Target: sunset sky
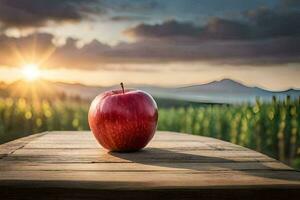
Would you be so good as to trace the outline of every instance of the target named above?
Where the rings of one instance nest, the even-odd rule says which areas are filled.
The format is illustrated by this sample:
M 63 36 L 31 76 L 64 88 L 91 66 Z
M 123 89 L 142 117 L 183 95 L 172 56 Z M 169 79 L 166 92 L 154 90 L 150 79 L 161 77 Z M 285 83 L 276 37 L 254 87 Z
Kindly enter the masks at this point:
M 300 88 L 300 0 L 294 0 L 142 0 L 0 0 L 0 81 L 10 82 L 24 78 L 24 66 L 34 66 L 40 69 L 38 76 L 44 79 L 69 82 L 77 82 L 92 85 L 109 85 L 116 84 L 122 81 L 128 83 L 163 85 L 167 86 L 203 83 L 224 78 L 231 78 L 250 85 L 254 85 L 273 90 L 280 90 L 290 88 Z

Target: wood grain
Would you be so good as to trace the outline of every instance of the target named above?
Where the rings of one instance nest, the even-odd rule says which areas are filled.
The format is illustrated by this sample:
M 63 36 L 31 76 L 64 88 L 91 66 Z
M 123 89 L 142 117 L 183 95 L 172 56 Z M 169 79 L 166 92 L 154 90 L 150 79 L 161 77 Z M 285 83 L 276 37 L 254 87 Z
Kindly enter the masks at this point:
M 108 152 L 99 146 L 90 132 L 83 132 L 66 131 L 62 132 L 48 132 L 34 135 L 13 141 L 0 146 L 0 199 L 60 199 L 104 199 L 164 199 L 168 198 L 179 199 L 260 199 L 270 198 L 275 199 L 298 199 L 300 194 L 300 173 L 270 157 L 237 145 L 211 138 L 177 133 L 158 131 L 152 141 L 144 150 L 134 153 L 114 153 Z

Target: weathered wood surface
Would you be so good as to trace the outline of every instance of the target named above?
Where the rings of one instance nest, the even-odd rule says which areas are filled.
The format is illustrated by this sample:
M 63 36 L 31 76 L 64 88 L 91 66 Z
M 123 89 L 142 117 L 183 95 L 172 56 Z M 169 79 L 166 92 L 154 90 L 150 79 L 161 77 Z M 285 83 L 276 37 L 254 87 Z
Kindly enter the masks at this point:
M 236 145 L 211 138 L 168 132 L 157 132 L 154 138 L 144 150 L 134 153 L 108 153 L 98 145 L 90 132 L 70 132 L 48 132 L 34 135 L 7 143 L 0 146 L 0 199 L 60 199 L 186 199 L 300 199 L 300 173 L 281 163 L 260 153 Z

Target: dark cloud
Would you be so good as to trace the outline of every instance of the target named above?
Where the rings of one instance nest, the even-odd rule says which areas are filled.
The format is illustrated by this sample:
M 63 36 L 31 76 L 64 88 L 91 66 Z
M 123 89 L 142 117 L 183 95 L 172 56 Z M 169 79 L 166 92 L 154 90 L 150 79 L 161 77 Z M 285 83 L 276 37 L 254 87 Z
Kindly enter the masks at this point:
M 111 47 L 102 43 L 97 40 L 94 40 L 80 48 L 76 47 L 77 40 L 68 38 L 66 44 L 62 46 L 57 48 L 54 54 L 49 58 L 50 63 L 56 63 L 55 66 L 49 66 L 52 67 L 72 68 L 87 69 L 94 69 L 99 68 L 102 64 L 110 62 L 109 52 L 111 51 Z
M 196 61 L 220 64 L 243 65 L 277 65 L 287 63 L 300 63 L 300 28 L 298 25 L 300 18 L 300 12 L 286 8 L 284 9 L 278 8 L 274 9 L 264 8 L 259 8 L 244 13 L 243 18 L 239 20 L 226 19 L 218 17 L 211 18 L 206 24 L 199 26 L 194 23 L 172 20 L 157 24 L 147 24 L 143 23 L 125 30 L 125 34 L 135 37 L 136 41 L 132 43 L 121 43 L 112 47 L 95 40 L 78 49 L 77 45 L 78 39 L 68 38 L 65 44 L 61 46 L 56 46 L 53 44 L 54 36 L 50 34 L 40 33 L 19 38 L 14 38 L 2 35 L 0 38 L 0 45 L 8 48 L 0 48 L 0 65 L 18 66 L 20 55 L 27 60 L 32 58 L 33 52 L 38 52 L 39 55 L 49 55 L 51 51 L 51 57 L 43 56 L 48 58 L 45 65 L 48 67 L 62 67 L 67 68 L 90 69 L 100 68 L 109 63 L 155 63 L 185 61 L 184 62 Z M 69 13 L 69 19 L 79 20 L 83 17 L 84 9 L 82 0 L 77 1 L 82 2 L 82 6 L 76 6 L 76 11 L 81 14 L 77 18 Z M 40 23 L 44 23 L 52 18 L 49 10 L 47 14 L 40 14 L 42 17 Z M 111 20 L 129 20 L 128 16 L 120 15 Z M 71 0 L 63 2 L 70 2 L 66 5 L 73 5 Z M 26 6 L 20 6 L 25 10 Z
M 201 41 L 214 40 L 246 40 L 271 38 L 280 37 L 300 36 L 300 26 L 297 25 L 300 20 L 300 12 L 278 12 L 265 8 L 259 8 L 259 9 L 247 12 L 245 15 L 246 19 L 244 22 L 218 18 L 212 18 L 205 26 L 195 26 L 194 24 L 185 22 L 179 22 L 174 20 L 165 22 L 164 23 L 151 25 L 145 24 L 141 24 L 124 31 L 125 34 L 140 39 L 170 39 L 172 40 L 184 37 Z
M 106 67 L 106 64 L 118 63 L 157 63 L 183 61 L 184 62 L 196 61 L 205 62 L 216 64 L 247 65 L 275 65 L 287 63 L 295 63 L 300 62 L 300 37 L 281 37 L 263 40 L 231 40 L 203 42 L 184 41 L 170 42 L 166 43 L 158 40 L 144 40 L 133 43 L 123 43 L 113 47 L 104 44 L 96 40 L 89 43 L 80 48 L 77 47 L 78 40 L 69 37 L 64 45 L 58 47 L 53 44 L 54 35 L 40 33 L 20 38 L 13 38 L 5 36 L 0 36 L 0 46 L 6 47 L 0 50 L 0 65 L 19 66 L 24 62 L 33 62 L 41 60 L 45 60 L 43 67 L 58 68 L 84 69 L 89 70 Z M 36 57 L 32 56 L 35 51 Z
M 173 20 L 158 24 L 141 24 L 123 31 L 124 33 L 137 39 L 137 43 L 132 47 L 128 48 L 126 52 L 128 57 L 132 57 L 135 53 L 139 55 L 139 58 L 145 58 L 150 60 L 150 57 L 155 60 L 166 61 L 178 60 L 183 61 L 189 61 L 193 60 L 202 61 L 213 62 L 221 64 L 236 64 L 241 65 L 245 64 L 256 65 L 269 65 L 300 62 L 300 26 L 298 26 L 300 19 L 300 12 L 288 9 L 279 9 L 259 8 L 245 13 L 244 12 L 243 19 L 237 20 L 224 19 L 215 17 L 211 19 L 205 24 L 201 26 L 197 26 L 193 23 L 181 22 Z M 294 1 L 290 0 L 290 4 Z
M 284 8 L 295 9 L 300 9 L 300 1 L 298 0 L 281 0 L 280 5 L 280 6 Z
M 101 1 L 103 6 L 107 9 L 110 10 L 112 10 L 118 13 L 119 12 L 139 13 L 145 13 L 150 12 L 157 9 L 162 9 L 163 7 L 161 3 L 160 5 L 160 1 L 152 0 L 105 0 Z
M 252 27 L 255 38 L 269 38 L 287 36 L 300 36 L 300 29 L 299 25 L 300 17 L 300 12 L 296 11 L 284 10 L 277 11 L 266 8 L 259 8 L 252 11 L 246 12 L 246 16 L 250 23 L 254 23 Z
M 240 22 L 225 19 L 217 18 L 211 18 L 205 26 L 196 26 L 192 23 L 183 22 L 179 22 L 174 20 L 165 22 L 161 24 L 150 25 L 146 24 L 142 24 L 135 26 L 137 27 L 130 28 L 124 31 L 126 35 L 134 37 L 138 39 L 159 39 L 161 38 L 171 40 L 182 38 L 197 40 L 201 41 L 212 40 L 228 40 L 251 39 L 253 36 L 251 26 Z
M 75 21 L 79 21 L 83 19 L 88 17 L 89 14 L 97 13 L 101 12 L 100 7 L 95 4 L 99 1 L 95 0 L 0 0 L 0 24 L 4 27 L 37 27 L 46 25 L 50 21 L 58 22 Z
M 167 21 L 162 24 L 149 25 L 145 24 L 141 24 L 135 27 L 125 30 L 125 34 L 139 38 L 163 38 L 184 37 L 197 37 L 202 30 L 202 29 L 195 26 L 191 23 L 187 23 L 183 22 L 183 23 L 175 21 L 176 20 L 170 20 L 172 21 Z
M 138 40 L 134 43 L 123 43 L 111 48 L 96 48 L 95 46 L 90 48 L 85 47 L 84 55 L 88 56 L 90 53 L 96 57 L 88 58 L 96 62 L 100 60 L 104 62 L 126 62 L 132 63 L 141 62 L 145 63 L 150 62 L 199 61 L 222 64 L 245 65 L 276 65 L 286 63 L 295 63 L 300 62 L 300 31 L 297 25 L 300 18 L 298 12 L 287 10 L 274 10 L 263 8 L 258 9 L 245 13 L 244 19 L 239 21 L 219 18 L 212 18 L 204 26 L 197 26 L 192 23 L 173 20 L 158 24 L 141 24 L 125 30 L 125 34 L 133 36 Z M 102 58 L 95 56 L 101 54 Z M 92 52 L 98 52 L 93 54 Z
M 300 62 L 300 38 L 274 38 L 276 39 L 262 40 L 264 41 L 256 40 L 250 40 L 244 41 L 238 40 L 222 41 L 224 42 L 215 41 L 199 43 L 195 42 L 189 42 L 163 43 L 159 41 L 140 41 L 134 44 L 125 44 L 115 47 L 109 56 L 124 62 L 162 62 L 183 61 L 187 62 L 192 61 L 199 61 L 220 64 L 244 65 L 245 64 L 254 65 L 261 64 L 259 65 L 279 64 L 293 62 Z
M 144 16 L 114 16 L 109 19 L 112 21 L 120 22 L 125 21 L 125 22 L 132 21 L 144 21 L 148 20 L 148 18 Z
M 252 36 L 251 28 L 249 25 L 239 22 L 225 19 L 217 18 L 213 18 L 202 28 L 202 32 L 199 35 L 199 39 L 204 40 L 235 40 L 250 39 L 254 36 Z

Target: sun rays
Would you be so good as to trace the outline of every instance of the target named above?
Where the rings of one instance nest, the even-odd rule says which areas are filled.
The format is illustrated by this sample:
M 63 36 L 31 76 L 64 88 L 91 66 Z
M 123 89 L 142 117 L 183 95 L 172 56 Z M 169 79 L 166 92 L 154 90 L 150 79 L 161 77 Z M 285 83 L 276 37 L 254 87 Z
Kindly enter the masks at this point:
M 51 68 L 54 62 L 49 60 L 51 60 L 56 49 L 55 45 L 43 42 L 43 38 L 39 38 L 38 34 L 33 37 L 29 39 L 28 38 L 19 43 L 15 42 L 7 43 L 8 50 L 12 52 L 11 63 L 17 68 L 16 72 L 20 78 L 20 80 L 15 82 L 11 87 L 11 97 L 22 97 L 27 98 L 32 100 L 32 102 L 38 103 L 40 99 L 45 99 L 55 97 L 56 95 L 52 85 L 47 81 L 47 76 L 48 72 L 47 68 Z
M 40 70 L 38 65 L 30 63 L 31 64 L 26 64 L 23 66 L 22 67 L 22 75 L 23 75 L 25 80 L 30 81 L 34 81 L 40 78 L 41 76 L 41 70 Z
M 19 43 L 12 42 L 7 44 L 8 49 L 12 52 L 12 56 L 11 61 L 12 64 L 19 68 L 19 72 L 18 72 L 22 79 L 28 81 L 32 82 L 42 78 L 47 78 L 46 68 L 51 68 L 52 64 L 53 66 L 53 61 L 51 62 L 53 55 L 56 50 L 56 46 L 53 44 L 47 44 L 43 42 L 43 38 L 37 34 L 30 38 L 25 39 Z

